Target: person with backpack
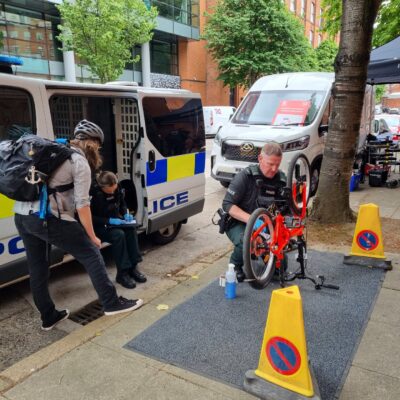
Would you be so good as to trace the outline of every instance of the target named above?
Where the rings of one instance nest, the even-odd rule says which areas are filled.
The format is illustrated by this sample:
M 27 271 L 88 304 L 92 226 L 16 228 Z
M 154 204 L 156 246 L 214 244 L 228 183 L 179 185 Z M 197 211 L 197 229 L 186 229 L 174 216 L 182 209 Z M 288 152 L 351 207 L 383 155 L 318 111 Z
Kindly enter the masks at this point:
M 103 171 L 96 176 L 96 181 L 92 184 L 91 195 L 91 208 L 94 228 L 97 236 L 103 241 L 111 243 L 113 254 L 117 269 L 116 282 L 127 288 L 132 289 L 136 287 L 135 281 L 139 283 L 143 283 L 147 281 L 147 277 L 138 270 L 137 264 L 142 261 L 139 248 L 136 226 L 134 223 L 134 218 L 128 211 L 125 201 L 123 189 L 119 186 L 117 177 L 112 171 Z
M 51 330 L 55 325 L 69 316 L 69 310 L 57 310 L 49 292 L 48 284 L 49 272 L 48 245 L 53 245 L 74 256 L 85 268 L 103 306 L 105 315 L 110 315 L 132 311 L 140 307 L 143 303 L 142 299 L 129 300 L 118 296 L 115 287 L 108 277 L 104 261 L 100 252 L 101 242 L 94 232 L 90 208 L 90 199 L 89 194 L 92 173 L 102 164 L 99 150 L 104 141 L 104 135 L 102 129 L 91 121 L 81 120 L 74 129 L 74 138 L 70 143 L 72 151 L 69 158 L 64 161 L 50 176 L 46 183 L 48 190 L 47 194 L 41 197 L 41 201 L 16 201 L 14 208 L 16 226 L 25 246 L 30 276 L 30 285 L 35 305 L 40 313 L 42 321 L 42 330 Z M 47 156 L 49 161 L 56 153 L 49 152 Z

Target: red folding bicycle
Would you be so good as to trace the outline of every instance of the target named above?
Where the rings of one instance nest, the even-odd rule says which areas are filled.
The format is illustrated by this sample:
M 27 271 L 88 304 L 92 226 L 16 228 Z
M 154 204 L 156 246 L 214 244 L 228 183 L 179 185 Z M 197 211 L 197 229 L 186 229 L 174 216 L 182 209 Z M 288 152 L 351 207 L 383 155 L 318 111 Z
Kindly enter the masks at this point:
M 325 278 L 321 275 L 314 277 L 306 275 L 307 251 L 305 232 L 305 224 L 310 188 L 310 167 L 308 161 L 304 155 L 299 155 L 293 159 L 288 168 L 287 187 L 276 189 L 275 195 L 271 196 L 271 188 L 264 187 L 262 181 L 258 183 L 260 194 L 258 198 L 258 208 L 251 214 L 244 233 L 243 244 L 244 271 L 248 282 L 253 288 L 264 289 L 278 272 L 280 284 L 284 288 L 285 283 L 297 279 L 306 279 L 312 281 L 316 289 L 327 288 L 339 290 L 338 286 L 325 283 Z M 286 252 L 298 250 L 297 260 L 301 267 L 295 272 L 286 271 L 287 263 Z

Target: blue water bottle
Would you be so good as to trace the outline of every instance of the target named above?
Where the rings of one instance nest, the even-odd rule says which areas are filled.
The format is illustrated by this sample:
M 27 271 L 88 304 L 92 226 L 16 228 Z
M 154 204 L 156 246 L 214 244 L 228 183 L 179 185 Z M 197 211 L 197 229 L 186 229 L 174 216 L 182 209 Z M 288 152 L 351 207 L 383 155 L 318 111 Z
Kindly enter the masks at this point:
M 230 263 L 228 266 L 228 269 L 225 275 L 225 298 L 230 299 L 234 299 L 236 296 L 236 274 L 234 270 L 235 265 Z

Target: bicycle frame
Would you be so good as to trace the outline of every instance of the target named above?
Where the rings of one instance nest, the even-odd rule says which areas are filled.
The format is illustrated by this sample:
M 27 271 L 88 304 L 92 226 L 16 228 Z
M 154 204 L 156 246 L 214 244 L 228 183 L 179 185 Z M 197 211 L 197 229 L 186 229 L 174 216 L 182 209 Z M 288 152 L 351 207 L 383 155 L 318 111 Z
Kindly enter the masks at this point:
M 306 199 L 307 194 L 303 183 L 301 183 L 299 189 L 302 196 L 302 202 L 303 204 L 301 214 L 297 216 L 295 214 L 292 218 L 298 219 L 299 225 L 298 227 L 288 228 L 285 222 L 285 217 L 279 212 L 275 217 L 273 221 L 271 221 L 274 227 L 274 231 L 269 244 L 271 251 L 277 259 L 276 262 L 276 266 L 279 270 L 281 263 L 284 258 L 285 249 L 292 237 L 304 236 L 304 220 L 307 212 Z M 255 240 L 263 229 L 267 227 L 267 222 L 264 222 L 257 230 L 253 232 L 251 240 Z M 297 186 L 295 183 L 292 188 L 292 196 L 297 197 Z

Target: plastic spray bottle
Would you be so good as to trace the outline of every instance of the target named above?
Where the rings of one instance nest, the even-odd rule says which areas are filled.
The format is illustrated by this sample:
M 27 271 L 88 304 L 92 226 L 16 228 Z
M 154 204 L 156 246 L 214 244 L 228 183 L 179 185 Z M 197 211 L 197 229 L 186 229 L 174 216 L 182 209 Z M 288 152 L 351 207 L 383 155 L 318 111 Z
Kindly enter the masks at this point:
M 226 280 L 225 287 L 225 298 L 230 299 L 234 299 L 236 296 L 236 274 L 234 270 L 235 265 L 230 263 L 229 263 L 227 272 L 226 272 L 225 276 Z

